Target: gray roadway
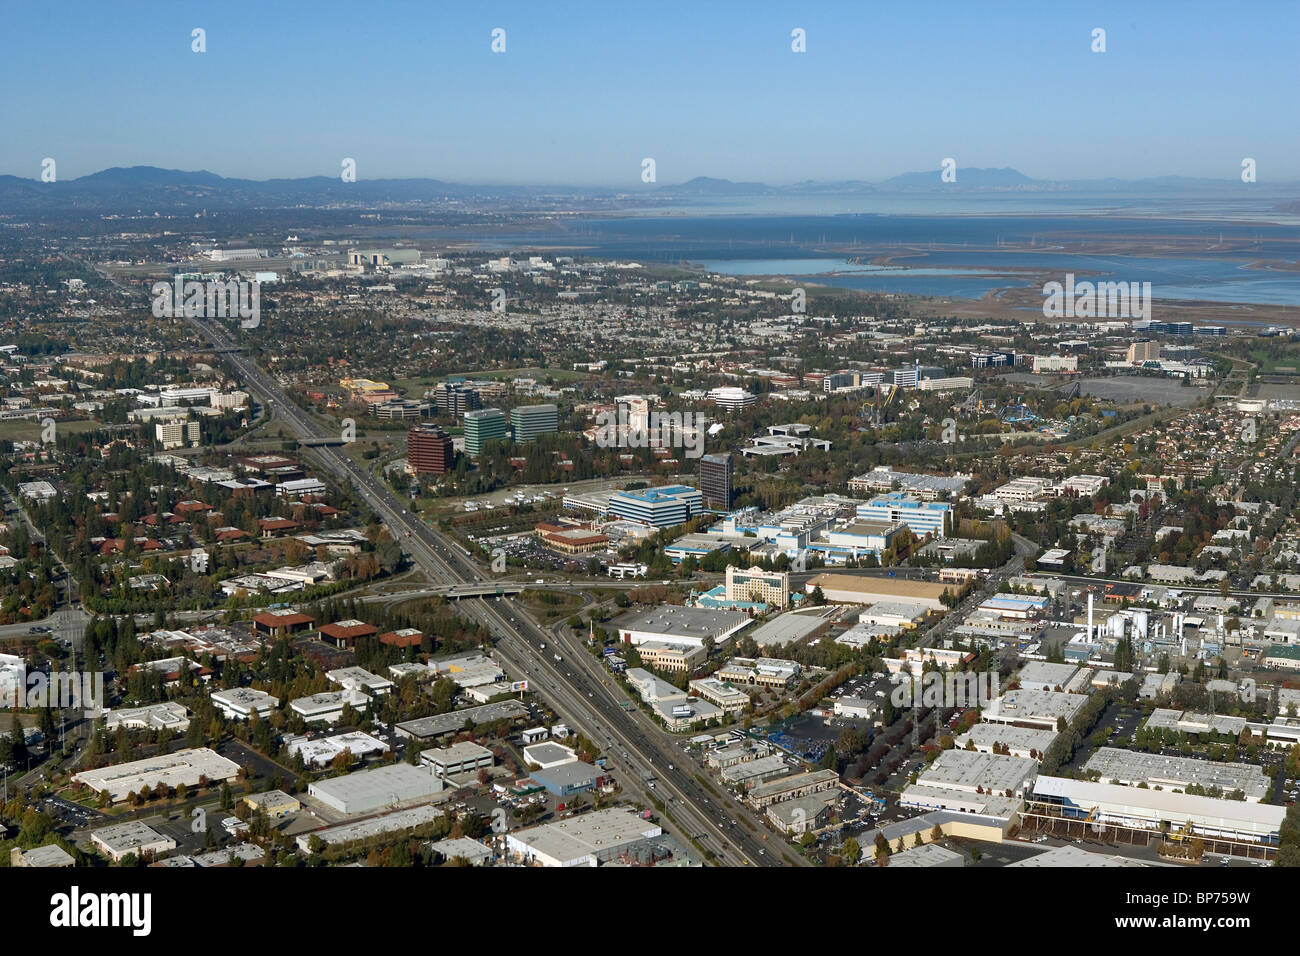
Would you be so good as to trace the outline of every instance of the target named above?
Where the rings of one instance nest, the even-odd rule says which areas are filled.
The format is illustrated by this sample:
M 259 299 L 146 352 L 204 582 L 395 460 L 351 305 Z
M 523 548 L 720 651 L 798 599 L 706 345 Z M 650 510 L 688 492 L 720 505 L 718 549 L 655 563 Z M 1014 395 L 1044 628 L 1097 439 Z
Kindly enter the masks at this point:
M 535 679 L 573 726 L 592 739 L 607 745 L 610 762 L 623 768 L 625 779 L 634 780 L 639 772 L 652 769 L 657 779 L 656 794 L 663 799 L 682 836 L 714 834 L 703 842 L 723 862 L 733 864 L 777 865 L 806 862 L 777 840 L 765 840 L 741 823 L 733 828 L 730 821 L 744 814 L 751 822 L 755 819 L 741 804 L 728 797 L 718 799 L 707 793 L 681 761 L 681 750 L 643 715 L 621 709 L 600 676 L 592 676 L 597 664 L 584 650 L 567 646 L 562 667 L 538 647 L 550 637 L 509 598 L 468 601 L 465 612 L 486 624 L 498 640 L 497 650 L 508 663 L 522 667 L 531 680 Z M 403 508 L 387 487 L 355 462 L 325 445 L 302 450 L 335 480 L 347 479 L 384 521 L 411 556 L 432 578 L 455 584 L 488 582 L 482 573 L 452 542 Z M 246 386 L 266 397 L 268 406 L 302 438 L 328 437 L 323 427 L 285 397 L 277 383 L 245 355 L 232 351 L 223 355 L 243 377 Z M 234 347 L 225 330 L 191 318 L 190 323 L 218 348 Z M 766 828 L 758 822 L 754 829 L 762 833 Z

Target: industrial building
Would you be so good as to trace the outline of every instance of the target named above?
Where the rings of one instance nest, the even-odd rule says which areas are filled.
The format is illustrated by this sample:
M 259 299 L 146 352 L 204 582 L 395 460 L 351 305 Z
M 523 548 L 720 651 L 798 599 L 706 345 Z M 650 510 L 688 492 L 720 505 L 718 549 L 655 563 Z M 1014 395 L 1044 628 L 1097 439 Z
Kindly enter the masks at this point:
M 628 810 L 608 809 L 507 833 L 506 840 L 508 852 L 522 862 L 548 867 L 597 866 L 613 859 L 644 841 L 659 837 L 663 831 L 659 826 Z
M 385 808 L 394 808 L 407 803 L 432 800 L 445 790 L 444 782 L 434 775 L 429 767 L 416 767 L 402 762 L 310 783 L 308 790 L 309 795 L 327 806 L 349 816 L 373 812 Z
M 988 723 L 1027 725 L 1053 730 L 1057 729 L 1057 721 L 1063 718 L 1068 724 L 1085 705 L 1088 699 L 1086 695 L 1049 691 L 1020 689 L 1010 691 L 986 704 L 981 713 L 981 719 Z
M 430 844 L 430 848 L 444 859 L 449 861 L 457 859 L 462 859 L 473 866 L 483 865 L 493 858 L 493 851 L 481 842 L 465 837 L 450 839 L 445 839 Z
M 408 831 L 433 824 L 443 816 L 444 812 L 431 806 L 416 806 L 410 808 L 360 821 L 346 823 L 299 835 L 295 840 L 299 850 L 305 853 L 310 851 L 311 839 L 317 837 L 328 845 L 345 844 Z
M 406 738 L 421 741 L 434 739 L 445 734 L 462 730 L 466 724 L 476 725 L 523 718 L 528 715 L 528 709 L 517 700 L 508 700 L 402 722 L 395 725 L 396 732 Z
M 358 713 L 366 712 L 370 699 L 366 694 L 353 690 L 346 690 L 334 692 L 325 692 L 289 701 L 289 708 L 308 722 L 326 722 L 333 723 L 340 720 L 346 706 Z
M 994 747 L 1005 748 L 1011 756 L 1032 758 L 1040 760 L 1059 733 L 1054 729 L 1040 729 L 988 723 L 975 723 L 968 732 L 955 738 L 954 747 L 965 751 L 970 747 L 977 751 L 988 753 L 994 752 Z
M 1103 747 L 1093 753 L 1084 766 L 1084 771 L 1099 774 L 1098 782 L 1134 786 L 1141 784 L 1166 789 L 1217 791 L 1224 798 L 1240 790 L 1247 802 L 1259 802 L 1267 793 L 1271 782 L 1260 766 L 1246 763 L 1223 762 Z
M 61 868 L 75 866 L 75 859 L 55 843 L 24 851 L 17 847 L 13 847 L 10 852 L 10 866 L 14 868 Z
M 530 771 L 531 778 L 556 797 L 565 798 L 577 793 L 592 790 L 602 786 L 605 781 L 605 773 L 603 769 L 579 760 Z
M 208 748 L 187 749 L 138 760 L 80 772 L 72 776 L 74 782 L 83 784 L 97 792 L 107 792 L 113 802 L 119 802 L 147 787 L 153 792 L 160 784 L 171 789 L 183 786 L 194 789 L 204 777 L 213 784 L 234 779 L 239 773 L 239 765 Z
M 1269 804 L 1220 799 L 1159 790 L 1042 776 L 1035 783 L 1027 810 L 1047 816 L 1080 820 L 1112 827 L 1158 834 L 1166 827 L 1182 836 L 1203 838 L 1237 845 L 1276 844 L 1287 807 Z
M 1006 865 L 1010 867 L 1067 867 L 1071 868 L 1118 867 L 1145 867 L 1162 865 L 1111 854 L 1088 851 L 1076 845 L 1067 844 Z
M 281 818 L 300 811 L 302 806 L 298 799 L 280 790 L 272 790 L 261 793 L 244 796 L 243 801 L 253 812 L 262 812 L 272 819 Z
M 976 751 L 951 749 L 944 751 L 917 778 L 917 785 L 969 792 L 988 792 L 1018 796 L 1023 794 L 1038 772 L 1037 761 L 1027 758 L 1001 755 Z
M 919 846 L 915 846 L 900 853 L 893 853 L 889 859 L 889 866 L 891 870 L 899 867 L 910 868 L 959 868 L 964 866 L 965 856 L 934 843 L 926 843 Z
M 819 587 L 828 603 L 874 604 L 878 602 L 900 600 L 923 605 L 931 610 L 944 611 L 943 595 L 951 589 L 942 583 L 891 578 L 860 576 L 848 574 L 822 573 L 811 578 L 805 585 L 805 592 L 810 594 Z
M 744 612 L 666 605 L 625 614 L 614 620 L 612 625 L 621 641 L 635 645 L 651 642 L 659 642 L 690 647 L 703 647 L 705 638 L 710 636 L 718 647 L 752 623 L 752 619 Z
M 1022 689 L 1032 689 L 1049 691 L 1058 689 L 1064 691 L 1079 672 L 1079 668 L 1075 665 L 1051 663 L 1031 660 L 1025 664 L 1016 678 Z
M 790 766 L 779 753 L 738 762 L 722 770 L 720 776 L 724 784 L 735 789 L 749 790 L 772 780 L 789 775 L 792 771 Z

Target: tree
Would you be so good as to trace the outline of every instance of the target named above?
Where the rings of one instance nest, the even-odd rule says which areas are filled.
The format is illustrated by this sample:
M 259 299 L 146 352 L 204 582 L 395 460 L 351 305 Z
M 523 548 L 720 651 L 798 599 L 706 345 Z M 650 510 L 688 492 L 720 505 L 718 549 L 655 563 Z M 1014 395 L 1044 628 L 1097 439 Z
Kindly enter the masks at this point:
M 850 865 L 856 865 L 860 859 L 861 855 L 861 849 L 857 840 L 851 837 L 844 842 L 841 851 L 841 858 Z

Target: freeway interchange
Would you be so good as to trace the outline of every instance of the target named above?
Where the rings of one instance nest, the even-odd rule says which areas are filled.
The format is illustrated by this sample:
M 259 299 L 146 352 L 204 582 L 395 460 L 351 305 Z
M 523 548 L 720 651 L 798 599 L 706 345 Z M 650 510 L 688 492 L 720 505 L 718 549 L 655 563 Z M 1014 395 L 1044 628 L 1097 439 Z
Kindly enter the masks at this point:
M 656 792 L 672 825 L 725 865 L 810 865 L 801 856 L 791 853 L 783 839 L 766 840 L 766 824 L 730 796 L 715 796 L 706 790 L 670 737 L 640 712 L 625 710 L 615 695 L 621 691 L 603 676 L 598 662 L 572 637 L 548 634 L 508 597 L 463 601 L 465 612 L 487 626 L 497 641 L 498 654 L 546 694 L 570 724 L 604 749 L 610 762 L 621 767 L 625 789 L 635 789 L 647 773 L 654 773 Z M 356 462 L 319 441 L 302 450 L 327 474 L 350 483 L 385 523 L 410 556 L 432 578 L 454 585 L 486 582 L 480 568 L 441 533 L 404 509 L 389 489 Z M 303 440 L 328 438 L 319 425 L 285 395 L 276 382 L 233 344 L 224 329 L 195 318 L 187 319 L 240 374 L 249 389 L 261 394 L 270 408 Z M 558 662 L 552 649 L 564 650 Z M 545 652 L 541 648 L 548 640 L 553 644 Z

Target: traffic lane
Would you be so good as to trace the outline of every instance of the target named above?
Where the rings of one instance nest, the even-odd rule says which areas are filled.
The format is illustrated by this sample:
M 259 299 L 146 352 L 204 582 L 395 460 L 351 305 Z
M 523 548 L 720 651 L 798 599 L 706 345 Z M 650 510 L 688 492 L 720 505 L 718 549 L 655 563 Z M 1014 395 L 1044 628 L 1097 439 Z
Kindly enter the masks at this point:
M 676 773 L 661 774 L 656 768 L 657 778 L 669 788 L 678 790 L 677 795 L 682 799 L 684 807 L 688 807 L 701 813 L 711 811 L 717 814 L 718 809 L 689 778 L 679 778 Z M 623 745 L 634 752 L 650 766 L 654 766 L 653 759 L 649 758 L 642 752 L 642 748 L 651 749 L 663 761 L 667 760 L 663 754 L 655 748 L 645 746 L 649 743 L 643 734 L 633 733 L 626 738 L 633 743 Z M 620 715 L 625 717 L 627 713 L 618 708 L 603 707 L 595 708 L 609 724 L 616 725 Z M 536 652 L 525 640 L 520 643 L 529 657 L 533 656 Z M 635 775 L 637 769 L 633 766 L 630 771 Z M 581 698 L 577 698 L 581 707 Z M 618 759 L 619 765 L 624 762 Z

